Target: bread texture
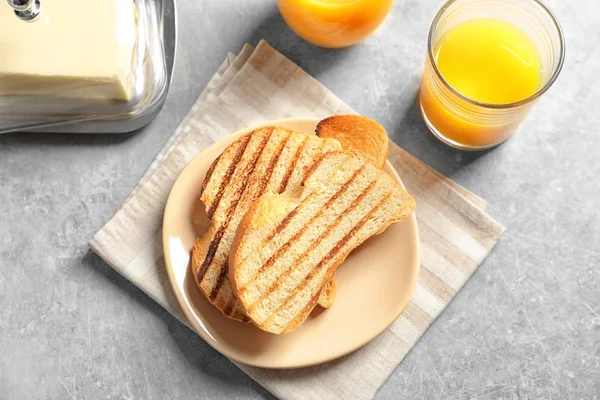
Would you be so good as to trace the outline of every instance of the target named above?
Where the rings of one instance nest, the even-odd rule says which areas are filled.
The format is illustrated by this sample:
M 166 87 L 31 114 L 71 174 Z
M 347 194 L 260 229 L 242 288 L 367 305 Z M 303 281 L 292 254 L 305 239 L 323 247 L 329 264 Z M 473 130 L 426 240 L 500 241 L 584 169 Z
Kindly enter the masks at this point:
M 306 175 L 302 189 L 279 194 L 273 193 L 264 194 L 252 204 L 240 223 L 230 253 L 229 266 L 230 280 L 243 312 L 261 329 L 276 334 L 282 334 L 294 331 L 304 321 L 315 306 L 325 284 L 332 279 L 337 268 L 351 251 L 371 236 L 382 232 L 390 225 L 403 219 L 414 211 L 415 203 L 413 198 L 384 172 L 376 168 L 355 152 L 345 151 L 327 152 L 317 161 Z
M 207 215 L 211 222 L 208 232 L 196 240 L 193 246 L 191 258 L 192 269 L 196 283 L 207 299 L 228 317 L 240 321 L 249 321 L 233 293 L 228 271 L 228 262 L 230 250 L 239 223 L 246 212 L 258 197 L 266 193 L 279 193 L 298 190 L 311 166 L 324 154 L 342 148 L 336 139 L 321 139 L 315 136 L 294 132 L 280 127 L 265 127 L 256 130 L 240 138 L 227 147 L 219 157 L 211 165 L 203 182 L 200 197 L 205 206 Z M 326 305 L 330 305 L 333 298 L 331 293 L 323 295 Z
M 337 115 L 325 119 L 319 122 L 316 129 L 317 136 L 324 138 L 333 138 L 338 140 L 341 144 L 343 149 L 356 151 L 374 166 L 381 169 L 384 167 L 388 155 L 389 147 L 389 142 L 386 130 L 378 123 L 366 117 L 358 115 Z
M 319 296 L 318 303 L 319 306 L 326 309 L 330 308 L 333 304 L 335 299 L 336 291 L 336 282 L 333 278 L 327 282 L 322 289 Z

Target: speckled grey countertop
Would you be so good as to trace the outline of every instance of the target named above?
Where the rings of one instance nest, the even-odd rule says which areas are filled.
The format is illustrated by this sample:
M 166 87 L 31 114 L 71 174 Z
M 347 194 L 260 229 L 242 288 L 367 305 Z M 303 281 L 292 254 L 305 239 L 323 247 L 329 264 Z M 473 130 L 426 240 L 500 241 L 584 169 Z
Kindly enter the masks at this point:
M 263 37 L 356 109 L 384 124 L 395 142 L 490 202 L 488 211 L 508 228 L 496 249 L 378 392 L 377 398 L 452 399 L 576 398 L 595 399 L 600 397 L 600 133 L 600 1 L 548 1 L 562 22 L 567 42 L 567 60 L 561 78 L 541 100 L 515 137 L 495 150 L 482 153 L 462 153 L 442 146 L 425 129 L 415 102 L 424 57 L 428 25 L 442 2 L 435 0 L 397 0 L 390 18 L 369 42 L 346 50 L 330 51 L 312 47 L 291 33 L 278 15 L 274 0 L 179 0 L 180 37 L 173 85 L 163 112 L 151 125 L 137 133 L 119 136 L 95 136 L 17 133 L 0 136 L 0 399 L 90 399 L 269 398 L 273 397 L 90 252 L 87 243 L 94 232 L 115 212 L 199 94 L 228 51 L 238 51 L 244 42 L 255 43 Z

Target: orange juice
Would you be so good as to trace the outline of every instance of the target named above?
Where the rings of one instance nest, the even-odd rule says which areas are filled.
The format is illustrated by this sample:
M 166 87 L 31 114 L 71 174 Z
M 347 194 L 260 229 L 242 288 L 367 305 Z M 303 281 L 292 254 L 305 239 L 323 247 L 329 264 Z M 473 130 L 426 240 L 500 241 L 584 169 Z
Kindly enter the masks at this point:
M 320 46 L 333 48 L 350 46 L 361 41 L 373 32 L 385 18 L 391 7 L 393 0 L 278 0 L 279 8 L 284 19 L 295 32 L 306 40 Z
M 446 138 L 463 145 L 480 147 L 499 143 L 517 127 L 528 110 L 527 106 L 515 110 L 516 114 L 521 113 L 522 117 L 501 118 L 502 113 L 496 110 L 504 105 L 516 103 L 526 99 L 535 94 L 543 86 L 542 63 L 539 51 L 533 40 L 523 31 L 511 23 L 491 18 L 479 18 L 461 22 L 445 32 L 433 47 L 433 57 L 437 68 L 448 85 L 471 102 L 459 98 L 451 99 L 451 95 L 432 79 L 424 79 L 420 96 L 421 107 L 428 122 Z M 495 111 L 496 115 L 491 112 L 486 118 L 485 106 Z M 433 73 L 433 67 L 429 66 L 424 74 Z M 482 112 L 480 107 L 472 103 L 485 103 Z

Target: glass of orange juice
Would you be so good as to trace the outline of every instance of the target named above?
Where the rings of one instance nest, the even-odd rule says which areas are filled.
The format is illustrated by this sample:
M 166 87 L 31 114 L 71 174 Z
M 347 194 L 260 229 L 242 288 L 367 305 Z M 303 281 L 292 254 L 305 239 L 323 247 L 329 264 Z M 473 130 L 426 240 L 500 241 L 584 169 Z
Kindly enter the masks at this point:
M 278 0 L 278 6 L 283 17 L 289 26 L 300 36 L 310 42 L 319 46 L 333 48 L 346 47 L 358 43 L 367 37 L 380 25 L 387 15 L 394 0 Z
M 450 0 L 440 9 L 433 22 L 428 37 L 428 53 L 419 97 L 421 110 L 428 129 L 443 142 L 451 146 L 466 150 L 477 150 L 495 146 L 509 138 L 528 113 L 537 98 L 546 92 L 557 78 L 563 65 L 565 51 L 564 38 L 559 24 L 553 13 L 539 0 Z

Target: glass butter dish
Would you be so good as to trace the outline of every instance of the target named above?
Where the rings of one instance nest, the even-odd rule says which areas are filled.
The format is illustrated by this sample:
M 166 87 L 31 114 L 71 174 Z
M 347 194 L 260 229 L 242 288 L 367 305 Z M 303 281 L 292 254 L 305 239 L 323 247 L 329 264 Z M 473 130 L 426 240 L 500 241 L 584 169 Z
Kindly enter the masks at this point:
M 165 100 L 173 68 L 176 42 L 176 17 L 174 0 L 17 0 L 0 0 L 0 114 L 0 133 L 15 131 L 73 132 L 82 133 L 121 133 L 136 130 L 147 124 L 157 115 Z

